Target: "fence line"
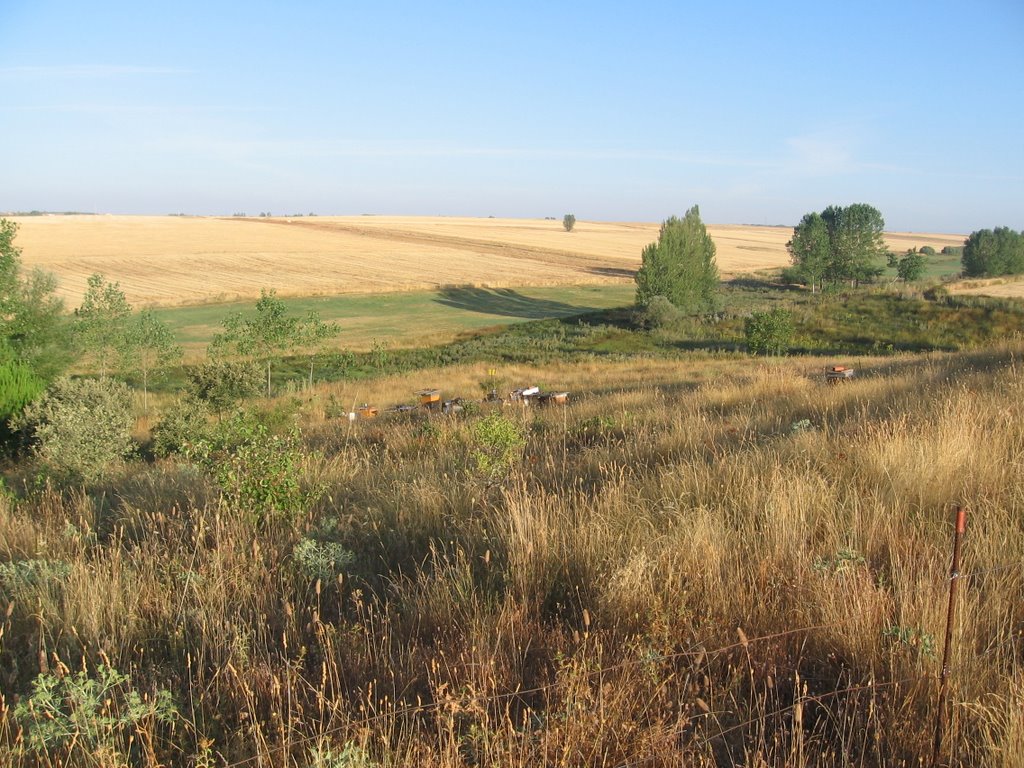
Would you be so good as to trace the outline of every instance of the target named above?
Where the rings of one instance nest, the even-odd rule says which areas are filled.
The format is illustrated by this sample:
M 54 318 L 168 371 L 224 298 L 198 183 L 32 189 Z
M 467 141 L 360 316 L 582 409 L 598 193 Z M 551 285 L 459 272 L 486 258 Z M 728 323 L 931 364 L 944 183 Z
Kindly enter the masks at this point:
M 667 654 L 661 654 L 641 659 L 628 660 L 586 673 L 587 679 L 652 662 L 668 661 L 683 658 L 711 658 L 757 644 L 824 629 L 838 627 L 858 619 L 859 615 L 855 614 L 839 621 L 805 626 L 784 631 L 753 637 L 742 636 L 737 642 L 713 649 L 696 648 Z M 426 704 L 411 705 L 385 713 L 370 715 L 334 726 L 314 735 L 301 737 L 290 742 L 292 747 L 308 745 L 331 735 L 350 729 L 364 727 L 383 721 L 401 718 L 416 714 L 430 714 L 444 707 L 446 702 L 431 702 Z M 563 685 L 564 681 L 556 681 L 545 685 L 494 694 L 477 701 L 485 705 L 510 699 L 547 692 Z M 266 756 L 258 754 L 225 764 L 225 768 L 237 768 L 264 760 Z M 285 751 L 285 744 L 272 747 L 270 753 Z M 835 691 L 818 697 L 823 698 L 840 694 L 845 691 Z M 894 685 L 905 681 L 901 680 L 877 685 Z M 778 710 L 780 714 L 795 706 Z M 753 720 L 741 727 L 757 721 Z M 730 733 L 735 727 L 725 731 Z
M 586 673 L 587 679 L 645 664 L 687 658 L 708 659 L 753 645 L 811 632 L 843 626 L 860 618 L 858 613 L 838 621 L 804 626 L 785 631 L 747 638 L 743 636 L 734 643 L 712 649 L 692 647 L 686 650 L 624 661 Z M 709 738 L 720 738 L 750 726 L 759 721 L 780 716 L 807 702 L 820 702 L 841 695 L 863 691 L 895 687 L 911 682 L 934 679 L 935 674 L 923 674 L 895 680 L 856 685 L 811 696 L 800 696 L 796 702 L 721 730 Z M 314 735 L 301 737 L 290 742 L 292 747 L 308 745 L 328 736 L 351 729 L 365 727 L 384 721 L 437 712 L 445 706 L 445 702 L 432 702 L 424 704 L 409 705 L 392 711 L 350 720 Z M 563 685 L 564 681 L 556 681 L 545 685 L 493 694 L 477 701 L 485 705 L 551 691 Z M 1024 569 L 1024 562 L 948 575 L 944 580 L 957 579 L 1014 569 Z M 267 755 L 254 755 L 228 764 L 225 768 L 239 768 L 265 759 Z M 654 756 L 619 765 L 615 768 L 631 768 L 650 762 Z M 285 745 L 271 748 L 271 753 L 284 751 Z
M 716 734 L 707 738 L 706 741 L 716 738 L 722 738 L 729 734 L 742 730 L 756 723 L 783 715 L 809 702 L 815 703 L 844 694 L 876 689 L 894 687 L 911 682 L 918 682 L 933 677 L 929 675 L 915 675 L 891 681 L 868 683 L 827 692 L 822 694 L 802 696 L 792 704 L 770 711 L 756 718 L 752 718 L 724 729 L 720 729 Z M 648 763 L 658 758 L 652 756 L 616 765 L 615 768 L 633 768 Z M 683 727 L 672 731 L 672 735 L 680 735 L 683 731 Z
M 738 628 L 739 639 L 733 643 L 713 649 L 694 647 L 680 651 L 624 661 L 586 673 L 585 677 L 589 679 L 641 665 L 687 658 L 709 659 L 754 645 L 793 636 L 842 626 L 861 618 L 859 612 L 837 621 L 804 626 L 792 629 L 749 638 Z M 431 714 L 442 709 L 448 702 L 434 701 L 429 703 L 410 705 L 387 712 L 350 720 L 327 729 L 317 734 L 290 740 L 290 744 L 271 747 L 267 753 L 254 755 L 226 764 L 226 768 L 238 768 L 268 759 L 272 754 L 311 744 L 331 735 L 389 720 L 397 720 L 413 715 Z M 815 695 L 797 696 L 796 702 L 723 729 L 706 739 L 722 738 L 761 721 L 781 716 L 808 702 L 819 702 L 846 694 L 893 687 L 935 678 L 935 674 L 922 674 L 889 681 L 860 684 Z M 563 685 L 565 681 L 557 681 L 544 685 L 492 694 L 476 701 L 485 706 L 511 699 L 545 693 Z M 956 567 L 958 559 L 954 553 L 949 574 L 942 579 L 954 583 L 959 579 L 1024 568 L 1024 561 L 960 573 Z M 634 768 L 657 759 L 652 756 L 618 765 L 617 768 Z M 946 657 L 943 663 L 943 675 L 954 670 Z M 680 727 L 672 733 L 677 735 L 683 732 Z M 717 718 L 717 714 L 708 712 L 708 716 Z M 937 713 L 941 723 L 942 710 Z
M 948 579 L 958 578 L 963 579 L 982 575 L 997 572 L 1001 572 L 1018 569 L 1024 572 L 1024 561 L 1016 563 L 981 569 L 977 569 L 960 573 L 956 576 L 951 576 L 945 577 Z

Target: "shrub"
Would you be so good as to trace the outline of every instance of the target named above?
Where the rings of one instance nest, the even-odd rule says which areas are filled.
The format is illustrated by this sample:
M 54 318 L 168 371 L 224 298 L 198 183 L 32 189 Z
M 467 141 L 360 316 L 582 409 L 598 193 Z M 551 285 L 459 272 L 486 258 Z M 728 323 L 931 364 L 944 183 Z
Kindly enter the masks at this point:
M 937 252 L 932 246 L 926 245 L 919 248 L 918 251 L 921 254 L 931 257 L 935 256 Z
M 520 424 L 498 413 L 492 413 L 474 425 L 472 431 L 474 446 L 473 456 L 477 471 L 494 481 L 506 474 L 514 462 L 519 458 L 526 443 L 524 431 Z
M 339 751 L 328 746 L 316 746 L 310 750 L 307 768 L 375 768 L 378 764 L 372 760 L 368 752 L 358 744 L 351 742 L 347 742 Z
M 654 296 L 645 307 L 640 308 L 640 318 L 643 326 L 651 329 L 668 328 L 674 326 L 684 317 L 684 313 L 667 298 L 663 296 Z
M 780 355 L 788 351 L 793 334 L 793 324 L 791 312 L 780 307 L 766 312 L 754 312 L 745 322 L 745 333 L 747 349 L 752 354 L 765 354 Z
M 349 569 L 355 561 L 355 554 L 338 542 L 322 541 L 308 537 L 303 537 L 296 546 L 293 551 L 294 560 L 299 570 L 303 575 L 311 580 L 319 580 L 326 583 L 332 581 Z
M 100 479 L 116 464 L 129 457 L 135 449 L 132 433 L 135 421 L 132 411 L 132 393 L 124 383 L 106 379 L 76 379 L 62 378 L 55 382 L 42 397 L 26 407 L 17 421 L 18 429 L 30 435 L 34 451 L 43 462 L 59 473 L 68 475 L 72 479 L 90 482 Z
M 922 277 L 926 268 L 926 261 L 925 256 L 910 249 L 902 258 L 896 258 L 895 255 L 891 255 L 889 265 L 896 269 L 898 277 L 906 283 L 916 281 Z
M 97 757 L 104 757 L 113 765 L 126 764 L 128 742 L 136 734 L 150 740 L 153 720 L 169 724 L 176 712 L 171 695 L 167 690 L 157 690 L 154 696 L 143 697 L 132 685 L 129 677 L 111 666 L 99 665 L 96 677 L 90 677 L 84 670 L 58 677 L 44 673 L 37 676 L 32 685 L 32 694 L 14 707 L 14 717 L 27 731 L 26 745 L 29 750 L 46 755 L 51 759 L 58 751 L 66 751 L 70 762 L 77 748 L 83 752 L 88 765 Z M 106 764 L 101 758 L 97 764 Z
M 800 267 L 791 266 L 782 268 L 780 272 L 780 282 L 787 285 L 803 285 L 807 282 L 807 278 L 803 271 Z
M 220 412 L 227 410 L 241 401 L 256 396 L 262 392 L 264 384 L 263 368 L 259 363 L 247 361 L 210 360 L 188 371 L 188 385 L 190 393 L 195 397 L 208 403 L 215 411 Z
M 152 431 L 152 452 L 159 457 L 166 457 L 176 454 L 186 454 L 188 446 L 200 440 L 210 432 L 210 409 L 206 402 L 190 396 L 185 396 L 176 401 L 164 414 Z
M 566 232 L 570 232 L 573 230 L 576 220 L 575 216 L 572 214 L 566 214 L 563 218 L 563 226 Z
M 298 433 L 293 431 L 283 435 L 270 434 L 266 426 L 248 414 L 240 413 L 218 425 L 211 435 L 187 446 L 188 453 L 213 476 L 229 509 L 253 518 L 253 523 L 262 524 L 277 519 L 293 520 L 319 493 L 305 491 L 300 484 L 302 455 Z

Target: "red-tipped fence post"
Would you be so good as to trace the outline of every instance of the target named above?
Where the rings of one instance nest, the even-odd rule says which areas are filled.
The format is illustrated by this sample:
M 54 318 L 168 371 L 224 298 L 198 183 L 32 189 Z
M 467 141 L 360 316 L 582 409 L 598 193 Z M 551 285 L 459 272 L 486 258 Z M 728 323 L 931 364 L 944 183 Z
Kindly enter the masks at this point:
M 951 563 L 948 607 L 946 628 L 943 652 L 937 713 L 936 718 L 932 768 L 938 767 L 943 738 L 947 704 L 949 663 L 953 633 L 958 582 L 960 577 L 960 561 L 962 536 L 966 527 L 966 510 L 962 507 L 957 507 L 956 512 L 953 551 Z

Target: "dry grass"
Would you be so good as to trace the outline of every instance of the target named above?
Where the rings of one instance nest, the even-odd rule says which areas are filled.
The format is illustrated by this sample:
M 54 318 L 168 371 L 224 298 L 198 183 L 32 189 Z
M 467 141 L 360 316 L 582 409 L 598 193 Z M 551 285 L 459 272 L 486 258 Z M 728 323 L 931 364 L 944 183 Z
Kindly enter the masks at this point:
M 1008 277 L 963 280 L 953 283 L 947 284 L 948 291 L 953 294 L 986 296 L 1001 298 L 1024 298 L 1024 276 L 1010 276 Z
M 171 306 L 256 297 L 262 288 L 276 288 L 281 296 L 305 296 L 422 289 L 450 285 L 500 287 L 627 282 L 639 264 L 642 248 L 657 238 L 658 224 L 579 221 L 571 234 L 564 231 L 560 221 L 373 216 L 240 219 L 122 216 L 21 217 L 18 239 L 26 266 L 41 266 L 59 276 L 61 293 L 71 307 L 79 303 L 89 275 L 97 271 L 120 284 L 131 304 Z M 708 226 L 717 246 L 719 269 L 724 276 L 789 264 L 785 244 L 792 234 L 790 228 L 720 225 Z M 886 236 L 892 248 L 902 252 L 906 247 L 960 245 L 962 236 L 894 233 Z
M 951 502 L 970 507 L 953 665 L 953 765 L 1020 765 L 1024 598 L 1024 387 L 1018 342 L 974 353 L 862 359 L 860 378 L 832 387 L 821 382 L 818 360 L 752 361 L 715 357 L 499 370 L 504 381 L 574 390 L 567 409 L 503 409 L 529 435 L 526 450 L 505 479 L 491 482 L 474 471 L 472 426 L 479 418 L 383 418 L 363 423 L 325 417 L 330 402 L 402 403 L 428 381 L 471 397 L 487 374 L 481 367 L 453 368 L 366 383 L 329 385 L 298 407 L 307 451 L 304 476 L 327 491 L 292 524 L 261 529 L 220 503 L 209 481 L 184 464 L 157 462 L 88 492 L 40 490 L 17 502 L 0 496 L 0 562 L 42 557 L 71 564 L 67 579 L 8 590 L 0 653 L 0 759 L 14 765 L 101 765 L 92 755 L 19 755 L 10 708 L 35 674 L 59 661 L 76 670 L 108 657 L 144 690 L 159 686 L 175 691 L 182 715 L 175 725 L 154 731 L 155 755 L 135 754 L 136 764 L 292 765 L 469 766 L 916 766 L 929 751 L 939 646 L 945 616 Z M 323 529 L 357 556 L 339 579 L 318 583 L 300 574 L 293 551 L 301 536 Z M 348 763 L 324 759 L 347 748 Z

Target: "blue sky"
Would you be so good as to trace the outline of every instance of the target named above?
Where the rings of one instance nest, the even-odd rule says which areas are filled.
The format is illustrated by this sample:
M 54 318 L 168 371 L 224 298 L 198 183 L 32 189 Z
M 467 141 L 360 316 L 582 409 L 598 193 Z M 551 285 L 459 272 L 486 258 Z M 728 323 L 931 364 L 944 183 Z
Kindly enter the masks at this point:
M 881 210 L 890 229 L 959 232 L 1000 225 L 1024 230 L 1024 3 L 1014 0 L 962 2 L 750 3 L 506 3 L 228 3 L 63 2 L 0 0 L 0 210 L 74 210 L 122 213 L 272 213 L 558 216 L 570 211 L 585 219 L 658 221 L 698 203 L 707 223 L 794 224 L 804 213 L 834 204 L 869 202 Z

